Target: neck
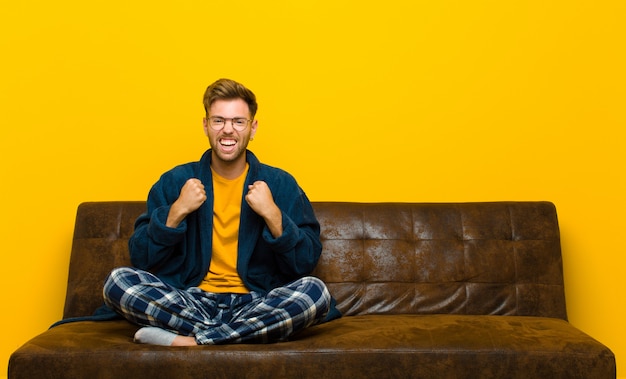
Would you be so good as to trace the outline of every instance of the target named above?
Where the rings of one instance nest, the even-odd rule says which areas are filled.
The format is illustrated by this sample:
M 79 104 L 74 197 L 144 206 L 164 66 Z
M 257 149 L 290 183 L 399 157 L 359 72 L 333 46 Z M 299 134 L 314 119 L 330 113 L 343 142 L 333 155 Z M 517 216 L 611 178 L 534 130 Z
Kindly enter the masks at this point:
M 226 179 L 233 179 L 237 178 L 245 171 L 246 165 L 246 158 L 245 154 L 233 161 L 225 161 L 221 160 L 215 156 L 215 153 L 213 153 L 211 164 L 211 168 L 220 176 Z

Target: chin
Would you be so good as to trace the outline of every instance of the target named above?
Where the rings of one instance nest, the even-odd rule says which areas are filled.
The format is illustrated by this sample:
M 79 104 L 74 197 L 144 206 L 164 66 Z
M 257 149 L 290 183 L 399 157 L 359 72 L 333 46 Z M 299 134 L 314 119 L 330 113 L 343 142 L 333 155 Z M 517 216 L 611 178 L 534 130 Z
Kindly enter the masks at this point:
M 230 154 L 225 154 L 218 150 L 214 150 L 214 158 L 216 158 L 223 162 L 229 163 L 232 162 L 238 161 L 243 155 L 245 160 L 245 150 L 238 150 Z

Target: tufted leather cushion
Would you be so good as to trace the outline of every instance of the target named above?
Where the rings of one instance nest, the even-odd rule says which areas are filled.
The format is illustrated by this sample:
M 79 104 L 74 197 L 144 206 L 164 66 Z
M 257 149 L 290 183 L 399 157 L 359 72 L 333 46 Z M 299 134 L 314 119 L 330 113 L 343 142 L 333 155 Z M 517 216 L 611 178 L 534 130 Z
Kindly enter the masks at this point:
M 78 317 L 91 315 L 99 307 L 103 304 L 102 291 L 104 280 L 113 268 L 131 265 L 128 250 L 128 241 L 134 230 L 134 223 L 138 216 L 146 210 L 146 202 L 96 202 L 80 204 L 77 213 L 69 268 L 68 283 L 64 313 L 64 318 Z
M 328 284 L 338 301 L 340 310 L 347 315 L 378 314 L 465 314 L 542 316 L 566 319 L 566 314 L 558 224 L 554 206 L 550 202 L 532 203 L 393 204 L 315 203 L 315 211 L 322 226 L 322 239 L 324 251 L 316 272 Z

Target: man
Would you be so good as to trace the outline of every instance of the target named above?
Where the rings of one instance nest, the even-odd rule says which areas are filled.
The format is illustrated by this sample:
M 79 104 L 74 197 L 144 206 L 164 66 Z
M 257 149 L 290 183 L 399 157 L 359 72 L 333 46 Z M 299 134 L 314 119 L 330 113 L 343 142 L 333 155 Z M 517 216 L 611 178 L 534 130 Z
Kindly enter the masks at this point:
M 146 213 L 138 218 L 129 245 L 132 266 L 115 269 L 108 277 L 104 287 L 105 303 L 128 320 L 142 326 L 135 335 L 136 342 L 164 345 L 181 346 L 248 342 L 252 343 L 280 341 L 311 325 L 340 316 L 324 283 L 319 279 L 308 276 L 315 266 L 321 254 L 320 227 L 309 201 L 292 176 L 282 170 L 262 164 L 246 147 L 258 129 L 256 97 L 248 88 L 232 80 L 220 79 L 208 87 L 204 95 L 205 117 L 202 122 L 211 147 L 199 161 L 179 166 L 165 173 L 149 192 Z

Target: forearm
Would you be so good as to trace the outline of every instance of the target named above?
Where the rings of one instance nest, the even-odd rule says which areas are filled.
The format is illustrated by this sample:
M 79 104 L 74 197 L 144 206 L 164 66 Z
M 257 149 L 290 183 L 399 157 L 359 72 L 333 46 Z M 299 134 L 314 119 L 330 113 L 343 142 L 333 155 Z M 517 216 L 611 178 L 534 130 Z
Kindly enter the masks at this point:
M 280 209 L 275 205 L 267 214 L 263 216 L 266 224 L 270 232 L 274 238 L 279 238 L 283 234 L 282 213 Z
M 187 213 L 181 209 L 177 202 L 174 202 L 170 208 L 167 217 L 165 225 L 169 228 L 176 228 L 183 222 L 187 215 Z

